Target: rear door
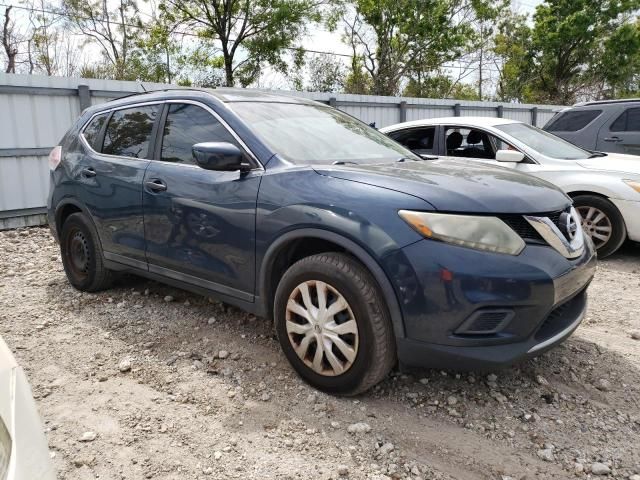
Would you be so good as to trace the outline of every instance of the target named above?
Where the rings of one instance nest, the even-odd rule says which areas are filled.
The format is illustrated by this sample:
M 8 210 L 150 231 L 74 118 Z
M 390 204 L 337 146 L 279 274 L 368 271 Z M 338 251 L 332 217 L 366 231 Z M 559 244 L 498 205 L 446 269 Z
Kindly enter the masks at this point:
M 553 118 L 548 124 L 544 126 L 544 130 L 554 134 L 574 144 L 587 149 L 592 150 L 596 149 L 597 133 L 604 121 L 606 116 L 602 108 L 594 107 L 587 108 L 582 107 L 565 111 L 560 113 Z
M 438 145 L 436 132 L 437 128 L 436 126 L 423 126 L 395 131 L 388 134 L 389 137 L 406 147 L 418 155 L 422 155 L 429 156 L 438 154 Z
M 597 150 L 615 153 L 620 153 L 634 155 L 640 155 L 640 106 L 628 107 L 621 105 L 611 121 L 607 122 L 600 130 L 598 136 Z
M 142 203 L 142 183 L 152 150 L 151 141 L 161 110 L 161 103 L 130 106 L 107 113 L 94 116 L 84 129 L 81 141 L 85 152 L 74 167 L 74 174 L 78 187 L 78 196 L 88 209 L 96 224 L 106 258 L 146 269 L 144 230 Z
M 257 168 L 247 173 L 204 170 L 196 165 L 192 155 L 192 145 L 203 142 L 228 142 L 245 148 L 211 108 L 197 102 L 171 101 L 166 104 L 156 144 L 155 156 L 146 172 L 143 198 L 146 245 L 146 253 L 150 271 L 249 301 L 253 301 L 255 266 L 255 226 L 256 204 L 262 169 L 247 151 L 249 159 Z

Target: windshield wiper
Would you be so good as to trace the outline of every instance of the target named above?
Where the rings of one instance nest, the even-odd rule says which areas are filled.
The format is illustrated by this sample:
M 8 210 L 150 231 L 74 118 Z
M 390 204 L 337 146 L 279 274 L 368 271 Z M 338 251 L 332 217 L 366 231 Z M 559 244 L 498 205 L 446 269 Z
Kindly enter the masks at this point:
M 595 152 L 595 151 L 591 153 L 588 158 L 590 159 L 593 158 L 602 157 L 607 156 L 607 154 L 603 152 Z
M 396 160 L 396 162 L 415 161 L 433 160 L 437 160 L 439 158 L 436 156 L 431 156 L 415 154 L 418 158 L 401 157 Z

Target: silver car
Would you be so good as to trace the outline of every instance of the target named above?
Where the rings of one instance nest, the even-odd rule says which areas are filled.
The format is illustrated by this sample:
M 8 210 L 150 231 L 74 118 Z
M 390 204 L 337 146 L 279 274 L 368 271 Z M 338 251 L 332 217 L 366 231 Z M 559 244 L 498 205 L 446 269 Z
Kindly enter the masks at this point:
M 414 121 L 389 126 L 379 130 L 422 156 L 445 155 L 502 165 L 540 177 L 562 188 L 573 200 L 576 208 L 582 216 L 582 228 L 592 238 L 600 257 L 605 257 L 616 251 L 627 238 L 640 242 L 640 157 L 618 154 L 610 154 L 582 149 L 556 136 L 522 122 L 501 118 L 479 117 L 450 117 Z
M 640 99 L 626 99 L 622 100 L 610 100 L 579 103 L 561 110 L 542 128 L 568 141 L 583 148 L 614 153 L 640 155 Z

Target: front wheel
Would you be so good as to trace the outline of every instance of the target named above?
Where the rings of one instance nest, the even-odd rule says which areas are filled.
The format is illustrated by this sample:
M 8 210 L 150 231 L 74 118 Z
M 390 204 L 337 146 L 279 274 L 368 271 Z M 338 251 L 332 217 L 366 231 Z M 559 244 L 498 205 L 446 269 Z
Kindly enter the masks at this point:
M 288 360 L 301 377 L 318 389 L 335 394 L 354 395 L 367 390 L 385 377 L 396 361 L 395 341 L 388 312 L 374 280 L 366 269 L 353 258 L 341 253 L 322 253 L 305 258 L 292 265 L 285 273 L 276 291 L 274 308 L 275 324 L 278 339 Z
M 585 233 L 591 237 L 596 248 L 599 257 L 604 258 L 612 254 L 619 249 L 626 239 L 626 228 L 623 217 L 613 203 L 606 199 L 595 195 L 580 195 L 573 198 L 576 209 L 582 217 L 582 226 Z

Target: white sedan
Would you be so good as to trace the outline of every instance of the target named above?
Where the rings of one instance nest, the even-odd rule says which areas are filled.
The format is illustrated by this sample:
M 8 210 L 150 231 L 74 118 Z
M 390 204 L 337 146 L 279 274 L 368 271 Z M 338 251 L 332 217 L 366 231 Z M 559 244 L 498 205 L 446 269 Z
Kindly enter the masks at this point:
M 0 336 L 0 480 L 21 480 L 25 479 L 54 480 L 55 474 L 51 463 L 46 440 L 29 385 L 23 372 Z
M 479 117 L 450 117 L 413 121 L 381 128 L 380 131 L 424 157 L 429 155 L 450 156 L 506 166 L 540 177 L 562 188 L 573 200 L 582 217 L 583 229 L 593 240 L 600 257 L 605 257 L 616 251 L 627 238 L 640 242 L 640 157 L 627 155 L 587 151 L 546 132 L 522 122 L 501 118 Z

